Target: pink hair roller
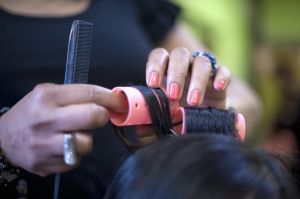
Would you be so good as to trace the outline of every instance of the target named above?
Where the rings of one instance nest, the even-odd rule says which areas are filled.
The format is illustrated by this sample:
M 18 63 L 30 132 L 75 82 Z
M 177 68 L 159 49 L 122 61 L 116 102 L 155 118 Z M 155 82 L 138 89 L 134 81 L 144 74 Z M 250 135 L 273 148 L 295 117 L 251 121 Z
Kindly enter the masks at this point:
M 111 122 L 115 125 L 118 126 L 141 125 L 139 124 L 151 124 L 152 122 L 147 106 L 147 105 L 142 94 L 141 94 L 139 90 L 133 87 L 117 87 L 113 88 L 114 93 L 115 92 L 120 93 L 125 95 L 128 109 L 128 113 L 115 113 L 111 112 L 110 117 Z
M 183 107 L 179 107 L 174 113 L 173 122 L 173 124 L 176 124 L 173 130 L 177 133 L 175 134 L 181 135 L 186 134 L 186 126 L 185 109 Z
M 117 113 L 111 112 L 110 115 L 110 119 L 113 124 L 117 126 L 128 126 L 132 125 L 151 124 L 152 122 L 150 114 L 148 110 L 148 107 L 145 100 L 143 96 L 139 90 L 133 87 L 114 87 L 113 91 L 124 95 L 126 99 L 126 104 L 128 108 L 128 112 L 126 113 Z M 171 101 L 170 104 L 170 108 L 171 116 L 175 117 L 174 116 L 176 113 L 179 105 L 179 101 Z

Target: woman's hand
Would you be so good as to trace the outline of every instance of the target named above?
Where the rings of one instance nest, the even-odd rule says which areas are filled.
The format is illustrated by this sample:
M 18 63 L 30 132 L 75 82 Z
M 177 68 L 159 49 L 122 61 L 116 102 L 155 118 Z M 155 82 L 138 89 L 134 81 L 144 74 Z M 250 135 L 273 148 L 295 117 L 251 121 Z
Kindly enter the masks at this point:
M 181 100 L 181 106 L 211 106 L 224 109 L 226 105 L 226 91 L 231 79 L 229 70 L 225 67 L 222 66 L 217 68 L 215 75 L 212 75 L 212 67 L 209 59 L 204 56 L 193 58 L 190 52 L 184 48 L 177 48 L 170 52 L 162 48 L 157 48 L 151 52 L 147 63 L 146 74 L 147 85 L 154 88 L 159 87 L 166 90 L 168 97 L 173 100 Z
M 1 148 L 8 160 L 13 164 L 21 167 L 33 173 L 43 176 L 54 173 L 64 172 L 73 168 L 72 166 L 65 165 L 63 157 L 63 147 L 64 133 L 71 133 L 75 135 L 75 146 L 77 154 L 81 156 L 88 153 L 92 147 L 92 142 L 91 129 L 103 126 L 107 123 L 109 117 L 109 113 L 107 109 L 117 112 L 122 111 L 122 99 L 114 93 L 107 89 L 98 86 L 78 84 L 69 85 L 41 84 L 37 86 L 13 107 L 5 114 L 0 118 L 0 132 Z
M 152 51 L 149 56 L 146 68 L 146 74 L 147 86 L 155 88 L 161 87 L 166 92 L 169 99 L 179 101 L 181 107 L 192 106 L 197 107 L 201 106 L 205 107 L 210 106 L 217 108 L 224 109 L 226 108 L 226 91 L 231 80 L 230 72 L 226 67 L 222 66 L 218 67 L 215 74 L 212 74 L 212 68 L 210 60 L 204 56 L 193 58 L 191 53 L 186 48 L 177 48 L 169 53 L 166 49 L 158 48 Z M 145 125 L 141 126 L 137 126 L 136 131 L 137 136 L 142 144 L 146 145 L 155 141 L 156 137 L 153 128 L 149 125 Z

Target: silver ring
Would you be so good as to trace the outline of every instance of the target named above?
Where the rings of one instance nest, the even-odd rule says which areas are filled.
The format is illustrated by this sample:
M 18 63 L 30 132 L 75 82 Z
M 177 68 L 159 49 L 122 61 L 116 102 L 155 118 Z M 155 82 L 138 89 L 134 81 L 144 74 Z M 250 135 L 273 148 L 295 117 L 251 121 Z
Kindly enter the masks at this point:
M 64 160 L 65 164 L 70 165 L 75 165 L 78 161 L 78 157 L 75 151 L 75 136 L 72 134 L 64 134 Z

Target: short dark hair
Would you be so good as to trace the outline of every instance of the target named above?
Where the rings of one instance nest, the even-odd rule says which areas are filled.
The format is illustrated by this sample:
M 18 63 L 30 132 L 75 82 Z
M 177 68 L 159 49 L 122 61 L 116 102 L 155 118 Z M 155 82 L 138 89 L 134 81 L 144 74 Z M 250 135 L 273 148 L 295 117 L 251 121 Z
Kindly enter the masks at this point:
M 106 195 L 105 199 L 148 199 L 152 198 L 159 199 L 191 199 L 195 198 L 208 199 L 223 199 L 227 198 L 234 199 L 290 199 L 297 198 L 292 181 L 286 170 L 279 166 L 263 152 L 252 148 L 231 137 L 217 134 L 193 134 L 189 135 L 163 139 L 152 145 L 140 150 L 129 157 L 118 170 Z

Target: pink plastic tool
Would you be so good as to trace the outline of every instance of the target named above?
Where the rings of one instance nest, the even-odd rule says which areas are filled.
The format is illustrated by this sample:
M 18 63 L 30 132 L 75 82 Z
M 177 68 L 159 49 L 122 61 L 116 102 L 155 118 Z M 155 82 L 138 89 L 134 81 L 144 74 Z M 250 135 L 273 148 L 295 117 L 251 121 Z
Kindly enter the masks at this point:
M 115 87 L 112 91 L 117 92 L 125 95 L 128 109 L 128 112 L 122 114 L 118 113 L 111 113 L 110 118 L 111 121 L 114 125 L 119 126 L 139 125 L 142 124 L 151 124 L 152 122 L 149 112 L 147 108 L 147 105 L 142 94 L 141 94 L 139 90 L 133 87 Z

